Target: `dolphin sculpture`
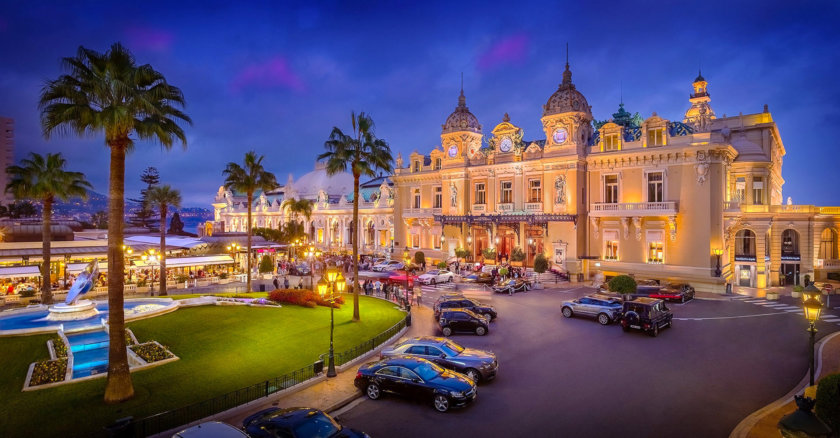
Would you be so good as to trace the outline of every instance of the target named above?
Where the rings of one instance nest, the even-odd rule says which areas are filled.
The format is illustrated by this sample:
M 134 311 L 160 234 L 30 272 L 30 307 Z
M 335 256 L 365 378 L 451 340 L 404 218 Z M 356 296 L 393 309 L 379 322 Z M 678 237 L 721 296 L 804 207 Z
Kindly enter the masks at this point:
M 88 264 L 78 276 L 76 280 L 71 287 L 65 300 L 65 304 L 70 305 L 74 305 L 81 297 L 92 289 L 95 281 L 99 277 L 98 259 L 94 259 L 91 263 Z

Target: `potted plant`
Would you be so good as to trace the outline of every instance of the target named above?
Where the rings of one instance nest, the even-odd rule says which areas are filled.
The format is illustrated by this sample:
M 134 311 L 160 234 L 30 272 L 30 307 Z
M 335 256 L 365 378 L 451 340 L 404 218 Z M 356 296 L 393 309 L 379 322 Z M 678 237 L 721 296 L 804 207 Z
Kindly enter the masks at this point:
M 637 283 L 633 278 L 628 275 L 620 275 L 611 279 L 608 283 L 608 287 L 609 291 L 621 294 L 624 300 L 627 301 L 630 299 L 630 295 L 636 292 L 637 288 Z
M 540 253 L 535 257 L 533 269 L 535 273 L 540 274 L 545 273 L 548 269 L 548 261 L 544 254 Z M 539 281 L 539 277 L 537 277 L 536 288 L 541 290 L 542 286 Z
M 416 251 L 414 255 L 414 263 L 418 266 L 423 266 L 425 263 L 425 254 L 421 251 Z
M 765 299 L 768 300 L 779 300 L 781 295 L 777 292 L 768 290 L 766 293 Z
M 470 251 L 464 248 L 457 248 L 454 250 L 455 256 L 459 259 L 464 259 L 466 262 L 466 258 L 470 255 Z
M 500 277 L 503 279 L 506 278 L 509 272 L 508 268 L 506 267 L 501 267 L 498 272 Z
M 795 285 L 792 290 L 791 297 L 796 298 L 800 298 L 804 289 L 804 287 L 800 285 Z
M 482 254 L 484 258 L 485 264 L 495 264 L 495 261 L 497 256 L 497 252 L 495 248 L 488 248 L 490 247 L 483 249 Z
M 510 257 L 511 259 L 511 265 L 520 267 L 523 266 L 523 262 L 525 259 L 525 255 L 523 250 L 519 247 L 515 247 L 512 252 Z
M 437 263 L 436 267 L 439 269 L 446 269 L 447 267 L 447 265 L 445 261 L 441 261 Z
M 259 270 L 260 273 L 263 274 L 263 279 L 271 279 L 272 277 L 271 273 L 275 270 L 270 256 L 264 255 L 260 261 Z

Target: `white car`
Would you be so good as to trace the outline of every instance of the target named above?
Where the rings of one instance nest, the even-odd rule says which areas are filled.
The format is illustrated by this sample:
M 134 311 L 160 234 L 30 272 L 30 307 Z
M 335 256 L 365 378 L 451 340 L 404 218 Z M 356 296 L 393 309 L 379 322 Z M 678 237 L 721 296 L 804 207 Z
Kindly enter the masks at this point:
M 383 272 L 387 272 L 397 270 L 403 269 L 405 267 L 404 263 L 397 261 L 393 260 L 387 263 L 382 269 Z
M 373 271 L 382 272 L 389 271 L 395 269 L 393 266 L 398 265 L 403 265 L 399 261 L 393 260 L 387 260 L 375 265 L 374 265 L 372 269 Z
M 418 279 L 421 283 L 426 284 L 430 284 L 445 283 L 454 281 L 454 273 L 447 270 L 431 270 L 424 274 L 419 276 Z

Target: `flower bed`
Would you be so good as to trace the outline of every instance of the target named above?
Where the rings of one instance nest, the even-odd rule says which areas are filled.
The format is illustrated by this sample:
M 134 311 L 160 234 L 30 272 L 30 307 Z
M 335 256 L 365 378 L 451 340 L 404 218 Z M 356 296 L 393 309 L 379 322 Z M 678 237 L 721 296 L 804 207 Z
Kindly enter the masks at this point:
M 128 347 L 141 358 L 148 363 L 156 362 L 174 357 L 175 356 L 164 347 L 155 342 L 146 342 L 148 343 L 139 344 Z
M 130 346 L 135 345 L 135 342 L 128 329 L 126 329 L 125 332 L 125 341 L 127 346 Z
M 44 361 L 35 363 L 30 380 L 29 386 L 34 386 L 65 381 L 68 361 L 65 357 L 60 359 Z
M 57 358 L 67 358 L 68 354 L 66 345 L 61 337 L 57 335 L 55 335 L 50 338 L 51 342 L 52 340 L 53 348 Z
M 285 303 L 312 308 L 319 306 L 329 307 L 330 303 L 319 295 L 310 290 L 302 289 L 278 289 L 269 293 L 269 300 L 280 303 Z M 344 302 L 343 297 L 337 296 L 332 307 L 339 308 Z

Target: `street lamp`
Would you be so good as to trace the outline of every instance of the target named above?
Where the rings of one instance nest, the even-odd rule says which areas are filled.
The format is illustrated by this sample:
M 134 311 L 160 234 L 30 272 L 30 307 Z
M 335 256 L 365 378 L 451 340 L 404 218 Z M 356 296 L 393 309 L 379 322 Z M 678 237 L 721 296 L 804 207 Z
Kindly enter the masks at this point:
M 241 246 L 237 243 L 230 243 L 226 248 L 227 251 L 231 253 L 231 256 L 234 260 L 234 266 L 236 266 L 237 262 L 237 260 L 236 260 L 238 252 L 241 248 Z
M 153 297 L 154 293 L 154 286 L 155 274 L 154 265 L 158 263 L 159 261 L 163 256 L 162 254 L 155 254 L 155 250 L 151 247 L 147 252 L 141 255 L 141 259 L 151 267 L 150 293 Z
M 327 377 L 335 377 L 337 374 L 335 369 L 334 356 L 334 344 L 333 340 L 334 328 L 334 313 L 335 293 L 338 292 L 340 294 L 344 292 L 347 286 L 346 281 L 341 272 L 337 267 L 331 267 L 326 270 L 324 275 L 319 281 L 317 286 L 318 292 L 322 298 L 325 298 L 330 305 L 330 344 L 329 348 Z
M 320 257 L 322 253 L 314 248 L 313 246 L 310 246 L 306 252 L 305 255 L 309 261 L 310 267 L 310 288 L 313 288 L 314 276 L 313 278 L 314 272 L 314 265 L 313 258 Z
M 525 269 L 527 273 L 527 259 L 530 258 L 531 252 L 531 248 L 533 244 L 533 240 L 534 239 L 530 238 L 528 240 L 528 246 L 526 256 Z
M 805 315 L 809 323 L 808 331 L 810 335 L 809 350 L 810 385 L 813 386 L 815 377 L 815 365 L 814 352 L 815 336 L 817 332 L 815 324 L 819 318 L 822 308 L 822 304 L 819 298 L 821 291 L 813 285 L 810 285 L 803 290 L 803 296 L 806 297 L 804 304 L 804 309 Z
M 719 249 L 715 249 L 713 253 L 716 257 L 716 264 L 715 277 L 720 277 L 722 273 L 721 268 L 721 257 L 723 253 L 723 250 L 718 248 Z
M 409 309 L 409 268 L 409 264 L 411 261 L 409 248 L 406 248 L 403 253 L 404 268 L 406 273 L 406 285 L 405 298 L 406 308 Z

